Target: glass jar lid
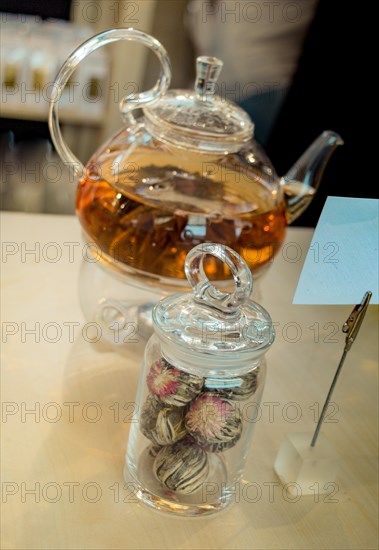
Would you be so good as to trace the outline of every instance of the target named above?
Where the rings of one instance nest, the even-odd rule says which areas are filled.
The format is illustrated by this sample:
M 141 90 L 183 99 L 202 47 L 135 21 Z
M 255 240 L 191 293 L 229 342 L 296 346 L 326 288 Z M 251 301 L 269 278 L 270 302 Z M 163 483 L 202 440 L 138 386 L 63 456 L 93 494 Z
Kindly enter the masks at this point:
M 182 90 L 171 90 L 157 101 L 144 108 L 146 124 L 150 132 L 159 139 L 185 148 L 194 147 L 208 151 L 224 150 L 231 151 L 239 149 L 242 144 L 250 140 L 253 136 L 254 125 L 246 112 L 235 104 L 215 94 L 217 82 L 223 63 L 217 58 L 205 56 L 197 58 L 197 73 L 194 91 Z
M 228 375 L 236 371 L 242 373 L 252 369 L 260 356 L 264 354 L 274 341 L 275 333 L 270 315 L 264 308 L 249 299 L 253 286 L 251 273 L 246 263 L 235 251 L 225 245 L 205 243 L 195 247 L 188 253 L 185 264 L 186 276 L 193 289 L 193 293 L 175 294 L 164 299 L 155 306 L 153 313 L 154 328 L 161 341 L 162 352 L 168 361 L 174 365 L 180 363 L 181 368 L 187 368 L 204 375 Z M 211 254 L 228 265 L 234 280 L 235 288 L 233 292 L 221 292 L 208 280 L 203 267 L 204 257 Z

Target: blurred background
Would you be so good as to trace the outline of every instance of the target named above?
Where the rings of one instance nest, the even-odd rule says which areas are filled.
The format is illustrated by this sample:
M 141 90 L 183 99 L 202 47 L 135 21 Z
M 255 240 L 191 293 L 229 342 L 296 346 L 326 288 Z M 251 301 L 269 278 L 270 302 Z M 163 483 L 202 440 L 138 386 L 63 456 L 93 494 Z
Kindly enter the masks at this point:
M 0 197 L 2 210 L 74 214 L 76 182 L 61 163 L 52 146 L 47 125 L 48 100 L 54 89 L 54 77 L 68 55 L 87 38 L 106 29 L 118 27 L 133 27 L 154 35 L 167 49 L 172 65 L 172 88 L 189 88 L 193 86 L 196 55 L 215 55 L 225 61 L 218 88 L 219 94 L 238 103 L 246 109 L 256 124 L 256 139 L 262 143 L 279 174 L 283 174 L 323 129 L 331 129 L 341 134 L 346 144 L 337 150 L 327 168 L 318 197 L 297 221 L 297 225 L 315 225 L 327 195 L 377 197 L 377 187 L 370 178 L 359 179 L 365 166 L 366 145 L 358 124 L 366 118 L 367 102 L 361 100 L 360 92 L 366 85 L 355 86 L 358 69 L 350 63 L 359 53 L 355 12 L 327 0 L 270 1 L 196 0 L 17 0 L 0 0 L 1 92 L 0 142 Z M 126 94 L 150 88 L 157 79 L 159 68 L 156 58 L 146 47 L 132 43 L 119 43 L 99 50 L 88 57 L 72 76 L 60 103 L 60 113 L 64 138 L 83 163 L 122 125 L 118 103 Z

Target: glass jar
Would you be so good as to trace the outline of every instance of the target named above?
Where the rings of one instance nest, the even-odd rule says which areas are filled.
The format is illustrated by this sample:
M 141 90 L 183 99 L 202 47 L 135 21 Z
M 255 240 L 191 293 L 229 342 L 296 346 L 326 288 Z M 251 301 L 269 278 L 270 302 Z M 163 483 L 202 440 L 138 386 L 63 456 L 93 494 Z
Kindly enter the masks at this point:
M 207 243 L 196 246 L 188 253 L 185 263 L 185 273 L 193 289 L 193 293 L 178 293 L 161 300 L 153 310 L 154 333 L 147 344 L 137 392 L 135 410 L 126 457 L 125 480 L 133 483 L 139 499 L 152 507 L 177 514 L 193 516 L 215 512 L 231 503 L 243 471 L 264 386 L 266 370 L 264 355 L 274 340 L 274 331 L 270 316 L 264 308 L 249 299 L 252 289 L 252 275 L 245 261 L 229 247 Z M 203 263 L 206 255 L 211 255 L 226 264 L 232 274 L 236 288 L 231 292 L 221 292 L 207 278 Z

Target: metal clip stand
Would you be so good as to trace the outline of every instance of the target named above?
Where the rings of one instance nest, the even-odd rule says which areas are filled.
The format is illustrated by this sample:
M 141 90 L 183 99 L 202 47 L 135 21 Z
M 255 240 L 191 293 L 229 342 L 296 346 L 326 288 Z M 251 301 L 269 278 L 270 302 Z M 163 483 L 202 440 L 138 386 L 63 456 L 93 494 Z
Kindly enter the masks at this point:
M 343 326 L 342 330 L 346 335 L 345 347 L 327 396 L 311 442 L 309 443 L 311 437 L 309 433 L 295 432 L 286 435 L 278 453 L 274 466 L 276 473 L 289 492 L 295 494 L 300 490 L 302 495 L 312 494 L 316 486 L 319 493 L 325 493 L 336 478 L 339 465 L 339 457 L 335 450 L 325 436 L 321 434 L 317 447 L 315 445 L 335 386 L 347 354 L 356 338 L 368 307 L 372 294 L 371 292 L 366 292 L 360 304 L 355 306 L 346 322 Z
M 366 313 L 373 292 L 367 291 L 364 296 L 360 304 L 356 305 L 352 311 L 349 317 L 342 327 L 342 332 L 347 333 L 344 350 L 328 393 L 319 419 L 311 442 L 311 447 L 315 446 L 320 429 L 326 413 L 327 409 L 339 375 L 347 355 L 347 354 L 356 338 Z

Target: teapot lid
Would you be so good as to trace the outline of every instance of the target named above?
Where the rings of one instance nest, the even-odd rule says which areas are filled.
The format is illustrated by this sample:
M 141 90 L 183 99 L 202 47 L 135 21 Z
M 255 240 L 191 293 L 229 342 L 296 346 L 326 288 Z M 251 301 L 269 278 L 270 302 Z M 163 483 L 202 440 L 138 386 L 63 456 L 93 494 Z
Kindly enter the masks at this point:
M 233 372 L 243 373 L 250 371 L 273 342 L 275 335 L 271 317 L 265 309 L 249 299 L 252 289 L 252 275 L 245 261 L 232 249 L 224 245 L 209 243 L 203 243 L 195 247 L 188 253 L 185 263 L 185 273 L 193 289 L 193 293 L 178 293 L 165 298 L 156 305 L 153 311 L 154 328 L 161 341 L 162 354 L 172 364 L 180 363 L 181 367 L 197 371 L 199 375 L 229 375 Z M 236 287 L 233 292 L 228 293 L 219 291 L 208 279 L 203 268 L 203 259 L 209 253 L 225 263 L 231 271 Z
M 143 109 L 149 131 L 157 138 L 185 148 L 194 147 L 208 151 L 238 150 L 243 143 L 248 141 L 253 137 L 254 125 L 246 112 L 231 101 L 222 98 L 215 94 L 217 80 L 223 65 L 222 61 L 214 57 L 203 56 L 197 58 L 197 72 L 194 91 L 184 90 L 170 90 L 161 98 Z

